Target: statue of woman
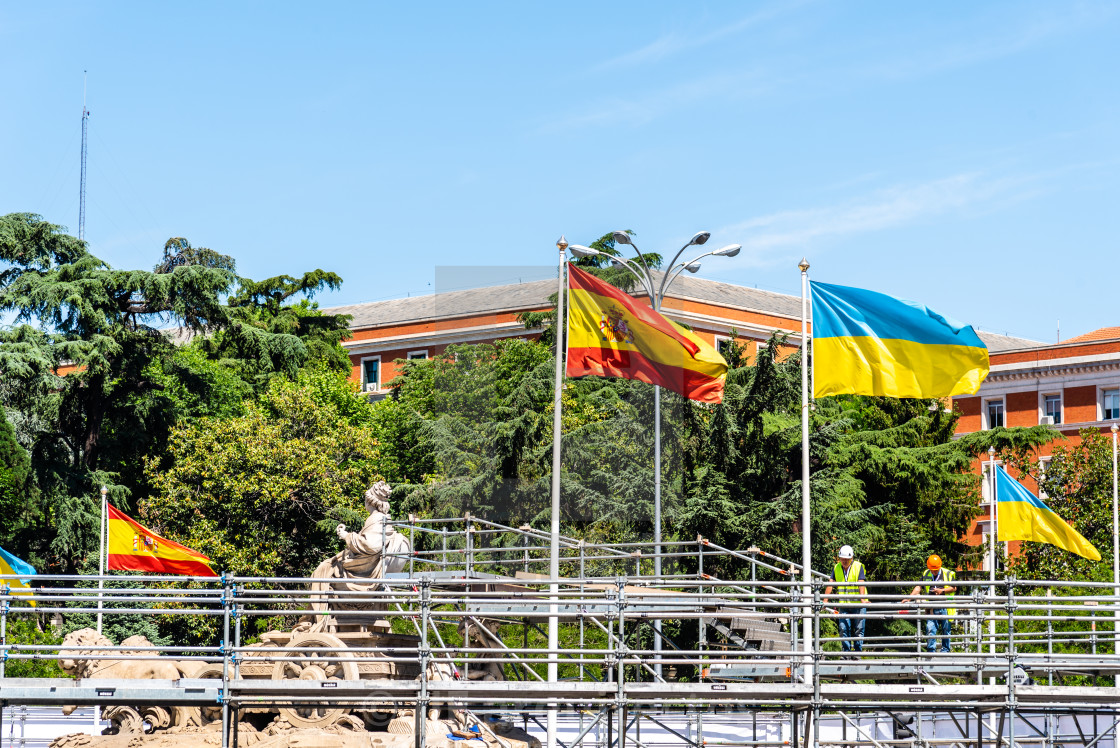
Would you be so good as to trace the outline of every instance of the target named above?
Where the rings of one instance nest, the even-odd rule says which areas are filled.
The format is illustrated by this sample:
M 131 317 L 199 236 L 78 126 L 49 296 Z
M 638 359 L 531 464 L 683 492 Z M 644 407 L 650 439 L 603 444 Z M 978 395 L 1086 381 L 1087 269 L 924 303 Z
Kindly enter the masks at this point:
M 388 497 L 392 494 L 390 486 L 382 480 L 365 492 L 364 499 L 365 508 L 370 514 L 358 532 L 348 532 L 342 523 L 335 528 L 339 538 L 345 542 L 346 549 L 323 561 L 312 574 L 312 578 L 326 580 L 354 580 L 348 587 L 336 587 L 356 591 L 372 588 L 367 580 L 383 579 L 386 574 L 400 571 L 405 567 L 411 547 L 407 537 L 395 531 L 390 521 Z M 326 598 L 317 595 L 312 599 L 312 608 L 319 611 L 328 609 Z M 312 592 L 327 594 L 335 583 L 322 583 L 312 583 Z M 360 607 L 382 607 L 359 604 Z

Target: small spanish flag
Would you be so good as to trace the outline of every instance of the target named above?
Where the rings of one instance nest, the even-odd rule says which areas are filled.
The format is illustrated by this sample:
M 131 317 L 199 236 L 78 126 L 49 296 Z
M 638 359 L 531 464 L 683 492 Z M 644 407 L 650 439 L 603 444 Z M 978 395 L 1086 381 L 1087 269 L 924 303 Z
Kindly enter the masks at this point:
M 568 377 L 593 376 L 634 379 L 665 387 L 689 399 L 711 403 L 721 403 L 727 366 L 722 356 L 702 339 L 616 288 L 569 264 L 569 301 L 570 305 L 567 361 L 566 372 Z
M 162 537 L 135 521 L 112 506 L 108 505 L 109 518 L 108 525 L 108 569 L 142 571 L 157 574 L 167 574 L 197 576 L 218 576 L 208 565 L 209 558 L 198 552 Z

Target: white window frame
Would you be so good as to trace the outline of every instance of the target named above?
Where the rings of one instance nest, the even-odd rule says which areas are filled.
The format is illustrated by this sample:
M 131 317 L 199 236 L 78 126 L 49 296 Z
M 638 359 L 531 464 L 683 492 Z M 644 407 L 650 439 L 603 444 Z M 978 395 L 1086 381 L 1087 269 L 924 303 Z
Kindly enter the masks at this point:
M 1061 425 L 1065 423 L 1064 412 L 1064 391 L 1046 391 L 1039 393 L 1039 423 L 1042 424 L 1042 419 L 1049 414 L 1046 409 L 1046 402 L 1048 397 L 1058 397 L 1058 420 L 1052 425 Z M 1006 409 L 1005 411 L 1005 423 L 1006 421 Z
M 984 459 L 981 463 L 981 477 L 982 481 L 981 488 L 981 494 L 979 506 L 983 507 L 991 505 L 990 487 L 991 477 L 987 472 L 992 461 Z M 1004 462 L 998 459 L 994 461 L 995 467 L 1003 466 Z
M 1006 399 L 1003 397 L 984 399 L 982 403 L 982 420 L 983 430 L 988 430 L 994 428 L 990 423 L 989 410 L 989 405 L 997 402 L 1001 404 L 1003 411 L 1003 426 L 1006 427 L 1007 419 L 1007 414 Z
M 366 356 L 361 358 L 359 363 L 361 388 L 362 392 L 377 392 L 381 390 L 381 382 L 382 366 L 380 354 L 373 356 Z M 377 361 L 378 365 L 377 370 L 378 380 L 372 388 L 369 384 L 366 380 L 366 370 L 365 363 L 368 361 Z
M 1039 478 L 1037 482 L 1039 498 L 1044 499 L 1048 498 L 1048 497 L 1042 487 L 1042 479 L 1045 475 L 1052 458 L 1051 456 L 1043 456 L 1039 458 Z
M 1106 417 L 1104 395 L 1109 392 L 1118 392 L 1120 395 L 1120 385 L 1107 385 L 1105 386 L 1098 386 L 1097 407 L 1098 405 L 1098 421 L 1118 421 L 1120 418 L 1115 417 L 1111 418 Z
M 427 360 L 429 357 L 428 349 L 418 349 L 420 350 L 407 351 L 406 356 L 407 360 Z

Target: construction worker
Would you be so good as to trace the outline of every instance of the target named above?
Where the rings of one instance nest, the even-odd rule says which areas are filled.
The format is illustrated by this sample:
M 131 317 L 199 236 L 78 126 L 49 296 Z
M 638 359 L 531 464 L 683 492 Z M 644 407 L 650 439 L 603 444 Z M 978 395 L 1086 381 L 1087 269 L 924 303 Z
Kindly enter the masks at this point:
M 948 609 L 955 593 L 955 588 L 951 583 L 955 581 L 955 574 L 952 570 L 943 568 L 941 558 L 933 553 L 927 560 L 927 568 L 922 577 L 923 584 L 916 585 L 911 592 L 911 597 L 920 594 L 921 588 L 925 587 L 925 595 L 931 596 L 943 606 L 927 610 L 929 617 L 925 622 L 927 652 L 932 653 L 936 650 L 937 638 L 941 638 L 941 653 L 950 653 L 950 621 Z M 911 599 L 907 598 L 903 603 L 909 603 Z
M 840 616 L 837 620 L 842 649 L 845 652 L 861 652 L 865 626 L 866 605 L 868 604 L 864 564 L 854 560 L 854 552 L 852 546 L 844 545 L 839 550 L 833 572 L 833 579 L 838 594 L 835 598 Z M 828 585 L 824 591 L 825 600 L 832 594 L 834 585 Z

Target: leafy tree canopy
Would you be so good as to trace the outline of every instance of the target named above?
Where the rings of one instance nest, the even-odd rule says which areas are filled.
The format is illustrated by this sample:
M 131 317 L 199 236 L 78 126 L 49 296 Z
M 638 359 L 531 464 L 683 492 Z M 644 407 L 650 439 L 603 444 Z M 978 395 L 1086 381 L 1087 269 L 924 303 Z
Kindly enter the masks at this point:
M 316 270 L 297 279 L 281 276 L 260 283 L 236 276 L 234 259 L 175 237 L 166 243 L 161 261 L 154 270 L 116 270 L 89 252 L 86 244 L 34 214 L 16 213 L 0 217 L 0 313 L 8 314 L 15 324 L 0 331 L 0 395 L 21 443 L 30 455 L 37 501 L 14 531 L 20 538 L 14 549 L 46 571 L 73 571 L 97 545 L 97 488 L 108 484 L 113 502 L 128 511 L 147 490 L 139 468 L 145 455 L 160 452 L 172 425 L 186 418 L 240 413 L 240 399 L 278 372 L 289 374 L 316 357 L 337 367 L 345 356 L 337 344 L 345 332 L 346 317 L 323 316 L 305 300 L 288 303 L 341 283 L 336 275 Z

